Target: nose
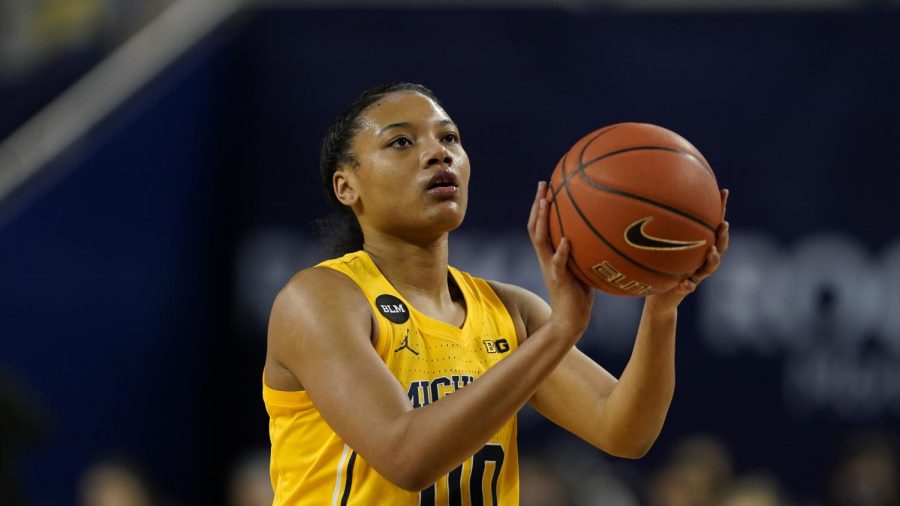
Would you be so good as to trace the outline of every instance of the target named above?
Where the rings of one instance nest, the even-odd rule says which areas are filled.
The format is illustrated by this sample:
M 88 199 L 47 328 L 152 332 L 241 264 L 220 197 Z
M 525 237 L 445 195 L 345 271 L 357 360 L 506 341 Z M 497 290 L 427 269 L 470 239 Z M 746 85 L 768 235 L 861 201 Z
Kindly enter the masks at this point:
M 426 164 L 429 168 L 436 165 L 438 166 L 442 165 L 451 166 L 453 162 L 453 158 L 444 145 L 439 142 L 435 142 L 432 148 Z

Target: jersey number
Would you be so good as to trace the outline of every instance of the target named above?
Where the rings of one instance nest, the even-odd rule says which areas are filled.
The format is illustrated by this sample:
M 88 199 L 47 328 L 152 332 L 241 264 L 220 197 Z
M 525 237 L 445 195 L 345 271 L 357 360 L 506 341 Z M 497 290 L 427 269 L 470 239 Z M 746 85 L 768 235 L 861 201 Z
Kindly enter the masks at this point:
M 488 444 L 480 449 L 472 458 L 471 471 L 469 482 L 469 491 L 471 506 L 485 506 L 483 485 L 486 469 L 486 462 L 494 462 L 494 467 L 491 479 L 490 490 L 492 500 L 491 504 L 497 506 L 497 484 L 504 459 L 504 454 L 501 444 Z M 461 491 L 463 467 L 460 465 L 448 474 L 448 502 L 450 506 L 462 506 L 462 496 Z M 432 484 L 430 487 L 420 492 L 420 506 L 436 506 L 436 484 Z

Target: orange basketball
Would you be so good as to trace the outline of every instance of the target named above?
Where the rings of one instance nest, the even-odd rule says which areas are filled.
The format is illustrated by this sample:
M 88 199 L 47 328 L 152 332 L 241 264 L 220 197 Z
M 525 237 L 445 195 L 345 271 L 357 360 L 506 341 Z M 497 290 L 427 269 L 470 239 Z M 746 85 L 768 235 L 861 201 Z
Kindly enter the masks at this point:
M 707 251 L 715 243 L 716 231 L 723 219 L 722 203 L 715 175 L 701 153 L 686 140 L 674 132 L 652 124 L 622 123 L 597 130 L 581 139 L 565 154 L 556 167 L 550 181 L 549 231 L 555 248 L 563 235 L 569 239 L 571 246 L 569 269 L 586 284 L 615 295 L 642 296 L 664 291 L 695 272 L 704 262 Z

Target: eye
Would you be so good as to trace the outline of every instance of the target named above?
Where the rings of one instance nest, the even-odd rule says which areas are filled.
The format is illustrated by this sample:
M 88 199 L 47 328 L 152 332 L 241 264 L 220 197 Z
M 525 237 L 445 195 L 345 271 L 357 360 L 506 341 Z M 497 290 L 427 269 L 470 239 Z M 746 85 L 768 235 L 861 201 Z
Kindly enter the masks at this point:
M 393 147 L 398 147 L 402 148 L 409 147 L 413 145 L 412 141 L 406 137 L 400 137 L 388 143 L 388 146 Z
M 443 141 L 450 143 L 456 143 L 460 142 L 460 139 L 458 134 L 454 132 L 452 132 L 445 134 L 442 138 Z

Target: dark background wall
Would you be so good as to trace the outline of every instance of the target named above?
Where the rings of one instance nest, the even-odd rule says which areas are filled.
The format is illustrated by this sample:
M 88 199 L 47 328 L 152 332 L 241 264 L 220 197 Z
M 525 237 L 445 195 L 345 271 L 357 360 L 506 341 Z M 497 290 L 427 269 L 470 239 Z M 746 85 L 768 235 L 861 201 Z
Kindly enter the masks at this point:
M 275 290 L 294 271 L 323 258 L 312 237 L 311 221 L 328 212 L 316 171 L 320 136 L 338 110 L 371 84 L 399 80 L 421 82 L 434 89 L 459 126 L 473 167 L 469 215 L 451 243 L 454 262 L 476 274 L 542 289 L 523 231 L 533 187 L 575 140 L 599 126 L 624 121 L 654 122 L 679 132 L 701 149 L 732 196 L 728 206 L 735 244 L 721 273 L 686 304 L 679 323 L 678 390 L 666 427 L 653 453 L 629 468 L 650 471 L 681 436 L 709 433 L 728 443 L 739 469 L 769 468 L 800 501 L 819 498 L 841 439 L 858 431 L 897 427 L 900 416 L 900 242 L 896 148 L 900 134 L 900 16 L 895 10 L 818 13 L 647 13 L 532 11 L 319 11 L 270 9 L 242 16 L 181 59 L 49 171 L 60 179 L 22 212 L 10 213 L 0 233 L 0 368 L 41 406 L 49 434 L 19 469 L 34 504 L 73 503 L 78 471 L 108 452 L 131 455 L 168 493 L 188 504 L 219 503 L 229 466 L 245 451 L 267 443 L 266 418 L 259 395 L 267 310 Z M 635 326 L 635 301 L 600 298 L 593 328 L 581 346 L 617 374 L 624 365 Z M 561 431 L 523 414 L 523 447 L 554 445 Z

